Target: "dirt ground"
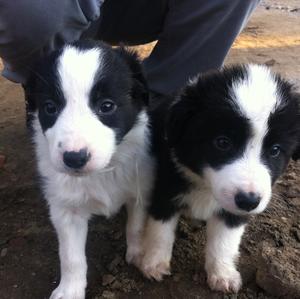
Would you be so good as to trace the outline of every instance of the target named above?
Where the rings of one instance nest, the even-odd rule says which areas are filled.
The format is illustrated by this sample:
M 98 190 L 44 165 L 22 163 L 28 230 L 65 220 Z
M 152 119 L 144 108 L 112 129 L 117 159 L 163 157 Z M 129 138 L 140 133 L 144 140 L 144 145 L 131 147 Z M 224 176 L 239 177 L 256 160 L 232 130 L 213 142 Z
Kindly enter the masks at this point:
M 239 268 L 242 274 L 244 285 L 238 295 L 227 295 L 211 292 L 205 282 L 203 247 L 205 242 L 204 224 L 181 220 L 177 235 L 172 264 L 172 275 L 160 283 L 147 281 L 135 269 L 124 262 L 125 246 L 124 226 L 125 216 L 124 210 L 115 218 L 108 220 L 98 217 L 91 222 L 88 240 L 87 252 L 89 268 L 87 298 L 199 298 L 300 298 L 300 167 L 295 163 L 291 163 L 287 172 L 276 184 L 272 203 L 266 212 L 252 220 L 242 241 Z M 56 237 L 48 218 L 47 207 L 39 191 L 35 173 L 35 164 L 30 141 L 25 129 L 23 93 L 20 87 L 0 77 L 0 246 L 0 299 L 33 299 L 47 298 L 59 279 L 59 266 Z M 249 62 L 266 63 L 300 86 L 300 0 L 283 1 L 262 1 L 247 27 L 236 42 L 226 62 Z M 138 47 L 141 55 L 146 56 L 153 45 Z

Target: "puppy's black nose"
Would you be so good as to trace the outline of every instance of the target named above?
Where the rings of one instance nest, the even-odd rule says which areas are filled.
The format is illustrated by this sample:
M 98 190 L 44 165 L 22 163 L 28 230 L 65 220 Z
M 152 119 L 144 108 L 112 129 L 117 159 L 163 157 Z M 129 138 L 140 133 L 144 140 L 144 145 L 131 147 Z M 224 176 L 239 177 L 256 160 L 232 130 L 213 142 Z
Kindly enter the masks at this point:
M 259 205 L 261 198 L 259 195 L 252 192 L 247 193 L 243 192 L 238 192 L 235 196 L 235 202 L 238 208 L 239 208 L 242 210 L 248 211 L 248 212 L 254 209 Z
M 90 157 L 86 149 L 82 149 L 78 152 L 72 151 L 68 152 L 64 152 L 63 156 L 63 160 L 66 166 L 70 167 L 68 168 L 78 169 L 82 168 L 87 162 L 88 161 Z

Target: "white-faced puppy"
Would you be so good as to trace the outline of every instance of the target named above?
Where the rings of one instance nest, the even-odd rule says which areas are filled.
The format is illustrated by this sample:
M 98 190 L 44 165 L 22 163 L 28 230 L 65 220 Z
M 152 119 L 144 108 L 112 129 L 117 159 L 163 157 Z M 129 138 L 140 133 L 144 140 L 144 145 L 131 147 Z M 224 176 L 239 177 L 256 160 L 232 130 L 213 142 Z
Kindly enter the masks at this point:
M 153 153 L 158 158 L 151 204 L 149 210 L 150 216 L 146 227 L 144 256 L 140 266 L 145 276 L 159 280 L 170 271 L 170 262 L 176 227 L 180 213 L 186 213 L 194 218 L 207 220 L 206 270 L 209 286 L 214 290 L 237 292 L 241 286 L 241 277 L 235 265 L 239 250 L 239 245 L 247 220 L 250 215 L 262 212 L 270 201 L 272 185 L 285 168 L 291 156 L 296 157 L 300 126 L 299 113 L 299 106 L 291 86 L 277 75 L 273 75 L 267 67 L 255 65 L 245 65 L 232 67 L 198 77 L 189 84 L 171 104 L 165 103 L 153 110 L 151 118 L 153 133 Z
M 88 227 L 88 221 L 92 214 L 100 214 L 108 217 L 116 213 L 122 205 L 126 204 L 128 215 L 127 232 L 127 261 L 132 262 L 140 254 L 140 234 L 144 224 L 144 207 L 152 182 L 152 163 L 148 151 L 148 118 L 145 109 L 148 94 L 140 65 L 135 55 L 120 49 L 113 49 L 103 44 L 90 41 L 84 41 L 65 46 L 42 60 L 36 69 L 29 83 L 29 92 L 36 102 L 37 108 L 34 124 L 34 138 L 39 172 L 42 178 L 43 190 L 50 208 L 50 216 L 58 235 L 61 270 L 61 278 L 59 286 L 52 292 L 51 299 L 81 299 L 85 297 L 87 267 L 85 249 Z

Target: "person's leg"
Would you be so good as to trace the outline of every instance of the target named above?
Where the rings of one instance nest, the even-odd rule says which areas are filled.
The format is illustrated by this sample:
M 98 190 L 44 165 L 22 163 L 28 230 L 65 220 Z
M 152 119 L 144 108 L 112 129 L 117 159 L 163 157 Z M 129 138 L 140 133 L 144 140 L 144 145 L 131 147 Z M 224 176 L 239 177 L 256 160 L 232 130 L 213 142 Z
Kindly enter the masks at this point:
M 159 35 L 162 31 L 163 26 L 168 10 L 168 6 L 169 0 L 106 0 L 101 8 L 101 14 L 98 26 L 98 31 L 97 38 L 114 45 L 122 44 L 129 45 L 135 45 L 147 43 L 158 39 Z
M 145 66 L 146 74 L 150 89 L 163 94 L 171 94 L 183 85 L 188 79 L 200 72 L 221 67 L 228 52 L 235 39 L 245 25 L 252 12 L 259 2 L 259 0 L 221 0 L 217 1 L 197 0 L 169 0 L 169 10 L 164 23 L 164 27 L 157 44 L 150 56 L 145 62 Z
M 144 64 L 150 89 L 156 92 L 164 94 L 171 94 L 179 88 L 191 77 L 200 72 L 218 68 L 222 65 L 226 55 L 236 37 L 243 28 L 252 12 L 260 0 L 220 0 L 216 1 L 198 0 L 121 0 L 105 0 L 101 12 L 101 18 L 99 22 L 99 29 L 97 37 L 113 44 L 123 43 L 130 45 L 134 45 L 149 42 L 158 38 L 158 42 L 151 54 Z
M 87 29 L 92 21 L 99 16 L 100 8 L 100 0 L 55 0 L 47 1 L 25 0 L 17 0 L 13 1 L 7 0 L 0 0 L 0 56 L 4 61 L 4 65 L 3 76 L 10 80 L 20 83 L 25 83 L 32 64 L 46 53 L 59 47 L 66 42 L 71 42 L 79 39 L 83 31 Z

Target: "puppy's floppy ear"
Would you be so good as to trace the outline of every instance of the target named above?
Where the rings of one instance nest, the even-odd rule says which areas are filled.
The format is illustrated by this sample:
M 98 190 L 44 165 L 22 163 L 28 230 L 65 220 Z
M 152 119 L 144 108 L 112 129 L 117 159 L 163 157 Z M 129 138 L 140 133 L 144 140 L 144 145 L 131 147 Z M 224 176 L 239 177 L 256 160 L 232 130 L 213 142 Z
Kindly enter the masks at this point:
M 131 92 L 132 98 L 138 101 L 142 101 L 143 106 L 144 105 L 148 105 L 149 101 L 149 93 L 147 83 L 145 78 L 143 69 L 140 61 L 136 52 L 132 51 L 129 50 L 123 47 L 121 47 L 116 49 L 116 51 L 120 56 L 128 65 L 131 71 L 131 72 L 133 83 L 132 91 Z
M 194 116 L 195 112 L 195 100 L 192 95 L 187 93 L 186 90 L 182 90 L 176 97 L 176 99 L 169 109 L 168 116 L 166 120 L 166 135 L 168 142 L 171 147 L 178 145 L 181 141 L 187 128 L 188 121 Z
M 37 109 L 37 105 L 36 98 L 34 92 L 37 80 L 38 80 L 36 72 L 32 69 L 30 72 L 25 84 L 22 84 L 22 85 L 24 92 L 25 99 L 26 105 L 26 113 L 35 111 Z

